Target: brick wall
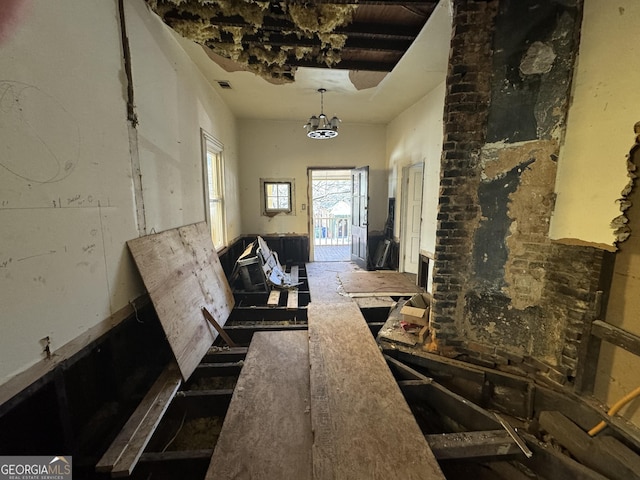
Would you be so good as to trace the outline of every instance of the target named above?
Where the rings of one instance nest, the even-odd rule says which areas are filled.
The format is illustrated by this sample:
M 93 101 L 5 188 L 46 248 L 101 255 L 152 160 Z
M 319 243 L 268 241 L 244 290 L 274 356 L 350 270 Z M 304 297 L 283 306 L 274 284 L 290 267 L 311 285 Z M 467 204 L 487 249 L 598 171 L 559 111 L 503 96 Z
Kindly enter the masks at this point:
M 591 247 L 554 244 L 547 236 L 555 199 L 554 183 L 567 110 L 581 22 L 581 1 L 525 0 L 454 0 L 453 30 L 444 117 L 444 134 L 437 236 L 433 286 L 432 334 L 437 348 L 465 356 L 470 361 L 532 375 L 560 385 L 573 378 L 585 324 L 594 318 L 596 293 L 603 259 L 601 251 Z
M 491 62 L 491 49 L 494 18 L 497 8 L 497 0 L 488 2 L 466 1 L 454 1 L 453 27 L 444 114 L 444 137 L 441 173 L 436 251 L 434 264 L 432 329 L 437 333 L 437 339 L 449 345 L 459 345 L 456 319 L 460 317 L 459 303 L 468 274 L 466 266 L 472 262 L 470 248 L 479 211 L 477 192 L 479 180 L 478 162 L 480 149 L 485 140 L 488 107 L 490 98 Z

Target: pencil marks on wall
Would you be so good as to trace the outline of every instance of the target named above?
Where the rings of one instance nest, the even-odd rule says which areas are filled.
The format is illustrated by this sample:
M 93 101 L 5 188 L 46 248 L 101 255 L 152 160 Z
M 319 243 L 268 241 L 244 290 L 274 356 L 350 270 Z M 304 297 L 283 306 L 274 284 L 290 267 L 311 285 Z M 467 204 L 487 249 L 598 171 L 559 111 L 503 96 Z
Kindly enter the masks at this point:
M 73 117 L 59 101 L 36 86 L 9 80 L 0 80 L 0 167 L 6 172 L 25 181 L 40 184 L 60 182 L 72 174 L 79 161 L 80 133 L 79 125 Z

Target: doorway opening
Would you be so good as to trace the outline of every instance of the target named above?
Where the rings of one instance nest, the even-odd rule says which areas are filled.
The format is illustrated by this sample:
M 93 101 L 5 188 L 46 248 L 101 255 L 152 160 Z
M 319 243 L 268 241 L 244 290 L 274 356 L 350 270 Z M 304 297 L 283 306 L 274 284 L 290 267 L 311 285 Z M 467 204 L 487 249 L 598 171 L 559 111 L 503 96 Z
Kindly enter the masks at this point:
M 351 242 L 352 184 L 351 169 L 309 169 L 310 183 L 310 211 L 311 255 L 312 261 L 320 262 L 337 261 L 349 261 L 351 257 Z

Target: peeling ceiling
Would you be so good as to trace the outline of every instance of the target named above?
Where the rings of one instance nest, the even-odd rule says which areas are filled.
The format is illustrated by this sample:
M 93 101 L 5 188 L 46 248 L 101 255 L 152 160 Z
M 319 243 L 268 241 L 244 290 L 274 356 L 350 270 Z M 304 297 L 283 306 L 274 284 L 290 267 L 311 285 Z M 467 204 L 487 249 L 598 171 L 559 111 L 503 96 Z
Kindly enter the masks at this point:
M 236 115 L 241 118 L 307 119 L 319 105 L 318 88 L 326 88 L 325 108 L 345 121 L 372 123 L 386 123 L 445 79 L 448 58 L 451 20 L 448 0 L 359 0 L 273 1 L 243 0 L 146 0 L 149 5 L 172 30 L 177 40 Z M 225 82 L 232 88 L 222 88 L 219 82 Z
M 314 1 L 288 0 L 284 1 L 238 0 L 147 0 L 148 5 L 171 27 L 183 36 L 210 49 L 219 56 L 232 61 L 270 81 L 279 82 L 294 81 L 297 67 L 330 68 L 390 72 L 413 42 L 436 7 L 437 0 L 414 0 L 358 1 L 334 0 Z

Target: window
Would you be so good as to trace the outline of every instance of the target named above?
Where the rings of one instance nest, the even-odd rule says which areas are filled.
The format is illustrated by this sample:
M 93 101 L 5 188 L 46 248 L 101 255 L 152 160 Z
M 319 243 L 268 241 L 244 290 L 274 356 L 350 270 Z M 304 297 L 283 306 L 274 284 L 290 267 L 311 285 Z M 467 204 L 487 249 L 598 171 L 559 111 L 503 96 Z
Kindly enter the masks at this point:
M 294 179 L 261 179 L 261 188 L 262 196 L 261 203 L 263 215 L 272 215 L 280 213 L 291 214 L 294 212 L 295 199 L 294 198 Z
M 204 182 L 205 192 L 205 200 L 206 220 L 210 227 L 212 240 L 214 247 L 218 250 L 225 246 L 226 241 L 225 222 L 224 195 L 224 178 L 222 154 L 223 148 L 222 144 L 206 132 L 201 130 L 204 171 L 206 181 Z

